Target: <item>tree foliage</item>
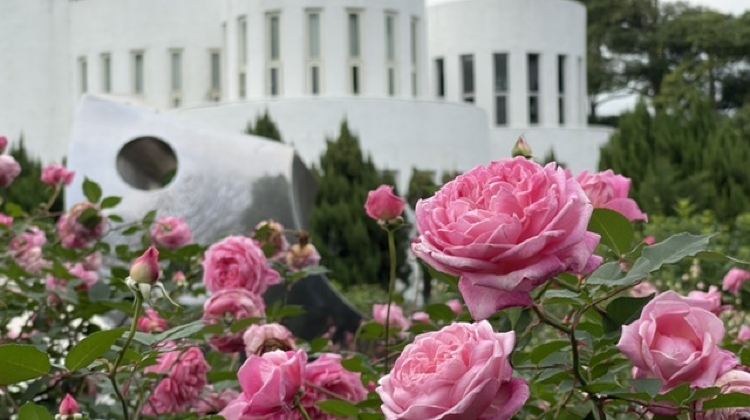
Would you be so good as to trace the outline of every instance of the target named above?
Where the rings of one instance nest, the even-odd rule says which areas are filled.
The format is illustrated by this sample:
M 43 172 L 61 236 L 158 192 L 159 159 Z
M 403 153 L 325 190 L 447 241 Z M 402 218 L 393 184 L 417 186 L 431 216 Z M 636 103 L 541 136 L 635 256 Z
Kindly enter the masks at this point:
M 31 156 L 26 149 L 23 138 L 18 141 L 13 142 L 9 153 L 14 157 L 21 167 L 21 173 L 11 186 L 6 191 L 6 201 L 14 203 L 27 213 L 46 203 L 50 196 L 52 188 L 41 182 L 42 165 L 41 161 Z M 54 212 L 62 211 L 63 205 L 63 194 L 61 193 L 56 199 L 50 210 Z
M 279 142 L 283 142 L 282 136 L 277 126 L 269 114 L 268 110 L 265 110 L 263 114 L 256 117 L 254 124 L 249 121 L 245 130 L 245 134 L 255 135 Z

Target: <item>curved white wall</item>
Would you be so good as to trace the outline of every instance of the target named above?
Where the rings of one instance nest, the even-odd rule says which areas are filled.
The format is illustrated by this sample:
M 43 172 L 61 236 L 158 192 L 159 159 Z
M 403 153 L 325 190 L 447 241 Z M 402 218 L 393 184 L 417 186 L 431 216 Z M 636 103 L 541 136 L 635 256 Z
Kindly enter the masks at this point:
M 211 86 L 211 51 L 220 51 L 222 44 L 220 21 L 221 9 L 217 0 L 143 0 L 83 0 L 70 3 L 70 58 L 69 67 L 73 70 L 69 84 L 75 89 L 70 98 L 71 105 L 79 101 L 81 90 L 81 78 L 80 59 L 85 58 L 87 65 L 88 93 L 105 94 L 103 54 L 109 54 L 111 58 L 111 95 L 135 96 L 150 105 L 162 108 L 175 107 L 172 85 L 171 54 L 172 50 L 181 50 L 181 86 L 179 98 L 182 105 L 191 105 L 209 102 Z M 137 52 L 143 52 L 143 94 L 136 94 L 134 90 L 135 67 L 133 54 Z
M 248 121 L 267 110 L 280 129 L 284 141 L 294 146 L 301 158 L 309 165 L 318 164 L 320 155 L 325 151 L 327 138 L 335 138 L 344 119 L 348 121 L 350 129 L 358 136 L 363 150 L 370 155 L 378 168 L 397 171 L 398 184 L 401 191 L 406 191 L 413 167 L 435 171 L 438 178 L 443 171 L 465 170 L 492 160 L 488 139 L 486 116 L 479 108 L 458 104 L 447 104 L 436 102 L 392 99 L 357 98 L 299 98 L 247 102 L 215 106 L 198 107 L 178 111 L 183 115 L 209 123 L 213 126 L 240 132 L 246 127 Z
M 412 21 L 416 22 L 416 67 L 417 96 L 426 95 L 427 81 L 426 37 L 423 0 L 228 0 L 223 19 L 226 26 L 225 49 L 227 53 L 227 91 L 229 100 L 257 99 L 269 96 L 269 42 L 268 13 L 277 14 L 280 24 L 280 56 L 278 61 L 281 77 L 278 97 L 312 96 L 308 75 L 309 63 L 307 43 L 309 38 L 307 15 L 311 10 L 320 14 L 320 96 L 351 96 L 348 14 L 355 10 L 360 16 L 361 51 L 360 60 L 362 70 L 360 96 L 373 97 L 413 97 L 411 41 Z M 391 14 L 395 20 L 395 94 L 391 96 L 388 87 L 386 41 L 386 14 Z M 243 18 L 247 24 L 246 49 L 247 58 L 245 67 L 246 93 L 244 99 L 240 94 L 240 23 Z

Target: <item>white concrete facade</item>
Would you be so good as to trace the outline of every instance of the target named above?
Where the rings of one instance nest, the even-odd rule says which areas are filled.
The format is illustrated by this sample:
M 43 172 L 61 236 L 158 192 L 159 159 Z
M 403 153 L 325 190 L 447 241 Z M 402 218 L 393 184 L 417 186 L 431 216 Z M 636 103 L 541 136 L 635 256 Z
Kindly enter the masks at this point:
M 267 108 L 287 141 L 292 142 L 307 164 L 315 163 L 325 147 L 325 137 L 333 137 L 345 117 L 379 167 L 399 172 L 399 185 L 405 185 L 412 167 L 441 171 L 463 170 L 507 155 L 519 134 L 525 135 L 540 156 L 550 149 L 573 170 L 596 169 L 599 148 L 610 132 L 586 126 L 586 10 L 572 0 L 427 0 L 377 0 L 3 0 L 0 9 L 0 133 L 15 139 L 23 131 L 31 152 L 50 162 L 65 156 L 75 105 L 83 93 L 123 96 L 162 110 L 179 109 L 182 114 L 237 131 Z M 505 54 L 507 65 L 501 91 L 507 110 L 503 124 L 497 124 L 495 54 Z M 538 54 L 537 122 L 530 121 L 529 54 Z M 465 103 L 461 56 L 473 57 L 472 104 Z M 436 63 L 437 58 L 443 58 L 443 95 L 438 95 Z M 558 90 L 558 56 L 564 56 L 564 93 Z M 560 98 L 565 111 L 562 123 L 559 117 Z

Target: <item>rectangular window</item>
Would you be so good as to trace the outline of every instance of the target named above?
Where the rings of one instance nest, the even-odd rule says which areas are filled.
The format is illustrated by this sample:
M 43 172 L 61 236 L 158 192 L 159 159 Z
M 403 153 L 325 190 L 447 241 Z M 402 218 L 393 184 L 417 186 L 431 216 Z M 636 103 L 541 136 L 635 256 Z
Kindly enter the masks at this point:
M 81 57 L 78 59 L 79 73 L 79 89 L 81 94 L 87 93 L 88 89 L 88 70 L 87 61 L 85 57 Z
M 566 119 L 565 97 L 566 91 L 566 55 L 558 55 L 558 63 L 557 61 L 558 69 L 558 106 L 559 124 L 564 126 Z
M 419 19 L 415 17 L 411 19 L 410 32 L 410 46 L 411 68 L 411 76 L 412 94 L 415 98 L 418 94 L 418 49 L 419 37 L 418 39 L 419 31 Z
M 280 27 L 280 15 L 277 13 L 269 13 L 266 15 L 267 35 L 267 86 L 266 91 L 271 96 L 277 96 L 280 94 L 281 52 Z
M 508 88 L 508 55 L 505 53 L 494 54 L 494 75 L 495 97 L 495 124 L 501 126 L 507 125 L 508 118 L 507 114 Z
M 247 66 L 248 62 L 247 45 L 247 21 L 245 16 L 238 17 L 237 26 L 238 24 L 237 32 L 238 40 L 237 38 L 238 73 L 238 94 L 240 98 L 245 98 L 247 94 L 246 84 L 247 82 Z
M 388 94 L 392 96 L 396 94 L 396 20 L 396 15 L 392 13 L 386 13 L 385 18 L 385 28 L 386 60 Z
M 321 56 L 321 15 L 317 9 L 312 11 L 308 11 L 307 16 L 307 78 L 308 94 L 317 95 L 320 93 L 320 78 Z
M 445 87 L 444 58 L 436 58 L 435 61 L 436 88 L 436 94 L 438 98 L 445 98 Z
M 107 53 L 101 55 L 101 59 L 102 79 L 101 78 L 102 86 L 102 91 L 105 93 L 111 93 L 112 89 L 112 74 L 111 55 Z
M 178 107 L 181 105 L 182 85 L 182 50 L 170 50 L 170 69 L 171 91 L 171 102 L 173 107 Z
M 359 11 L 348 11 L 348 48 L 350 75 L 350 90 L 353 95 L 357 95 L 361 93 L 362 83 L 362 71 L 361 48 L 361 15 Z
M 527 59 L 528 93 L 529 119 L 529 123 L 533 125 L 539 124 L 540 120 L 540 101 L 539 60 L 539 54 L 528 54 Z
M 474 71 L 474 59 L 473 55 L 468 54 L 466 55 L 461 55 L 460 59 L 461 69 L 462 91 L 462 98 L 464 102 L 473 103 L 475 100 L 475 91 L 474 82 L 475 78 Z
M 209 99 L 213 101 L 219 101 L 221 98 L 221 54 L 219 50 L 210 50 L 210 86 Z
M 134 52 L 132 55 L 133 80 L 132 78 L 133 86 L 133 93 L 136 95 L 144 95 L 144 52 Z

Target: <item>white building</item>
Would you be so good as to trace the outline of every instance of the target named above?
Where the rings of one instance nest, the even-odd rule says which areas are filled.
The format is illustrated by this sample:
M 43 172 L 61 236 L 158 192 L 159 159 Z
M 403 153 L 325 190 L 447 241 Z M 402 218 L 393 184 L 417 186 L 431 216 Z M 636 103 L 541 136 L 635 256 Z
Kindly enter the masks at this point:
M 257 115 L 268 109 L 286 141 L 293 144 L 307 164 L 315 163 L 325 147 L 326 137 L 334 137 L 345 118 L 380 168 L 396 171 L 403 188 L 413 167 L 439 172 L 461 170 L 508 155 L 518 135 L 525 135 L 540 156 L 553 147 L 558 158 L 575 171 L 596 168 L 599 149 L 610 133 L 586 125 L 586 16 L 584 6 L 571 0 L 427 0 L 354 0 L 2 0 L 0 6 L 0 132 L 15 138 L 22 132 L 31 150 L 47 161 L 65 156 L 74 107 L 83 93 L 125 96 L 159 109 L 174 109 L 186 117 L 239 132 Z

